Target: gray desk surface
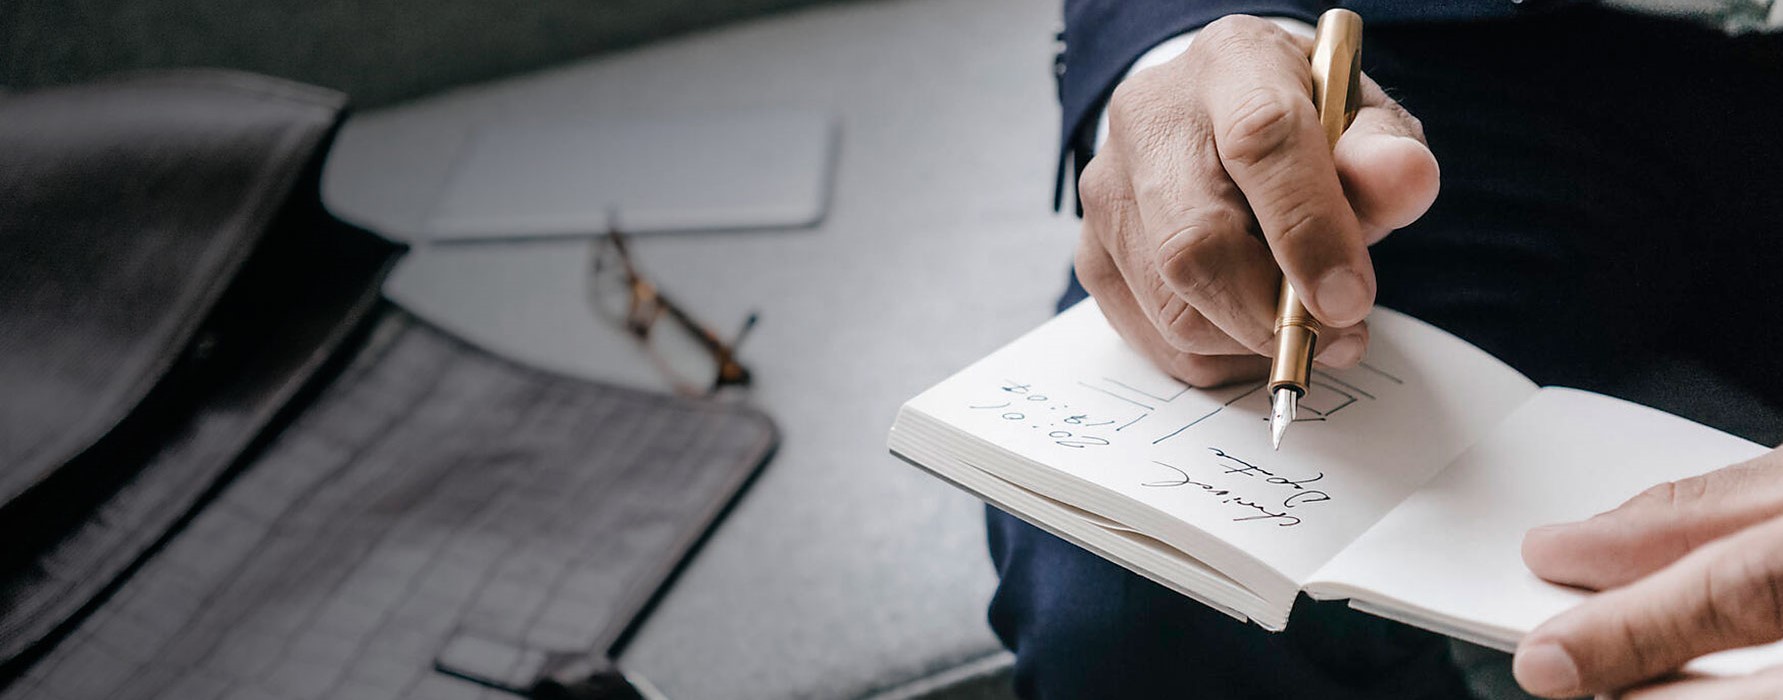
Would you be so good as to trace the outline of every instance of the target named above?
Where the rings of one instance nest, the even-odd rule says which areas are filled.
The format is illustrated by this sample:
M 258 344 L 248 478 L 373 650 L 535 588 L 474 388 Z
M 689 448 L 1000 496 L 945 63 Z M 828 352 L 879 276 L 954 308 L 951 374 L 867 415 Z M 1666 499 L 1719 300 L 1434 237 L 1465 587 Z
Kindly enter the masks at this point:
M 756 486 L 704 549 L 628 650 L 623 660 L 674 698 L 853 697 L 982 656 L 996 649 L 983 617 L 994 578 L 984 553 L 980 507 L 971 499 L 887 456 L 884 435 L 900 402 L 1045 318 L 1068 265 L 1076 224 L 1049 211 L 1056 117 L 1050 68 L 1057 4 L 1016 0 L 899 0 L 835 5 L 772 18 L 356 116 L 344 130 L 325 177 L 326 198 L 338 213 L 394 237 L 413 238 L 460 142 L 476 123 L 509 119 L 621 118 L 710 109 L 790 107 L 837 113 L 842 137 L 831 214 L 817 229 L 657 236 L 640 241 L 636 253 L 658 283 L 722 326 L 758 308 L 763 320 L 743 352 L 757 374 L 756 399 L 784 428 L 784 447 Z M 655 379 L 632 349 L 589 315 L 580 295 L 587 243 L 569 241 L 494 245 L 418 246 L 388 288 L 398 302 L 481 345 L 528 362 L 593 377 L 645 384 Z

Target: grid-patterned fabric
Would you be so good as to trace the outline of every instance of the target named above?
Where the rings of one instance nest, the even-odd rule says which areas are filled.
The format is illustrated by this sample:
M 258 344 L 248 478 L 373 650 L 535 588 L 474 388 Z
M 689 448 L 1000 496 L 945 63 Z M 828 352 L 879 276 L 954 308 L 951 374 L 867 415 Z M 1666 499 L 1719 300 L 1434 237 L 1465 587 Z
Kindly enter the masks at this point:
M 4 693 L 3 698 L 441 698 L 501 694 L 433 671 L 434 655 L 458 632 L 536 649 L 604 651 L 772 451 L 776 433 L 764 415 L 749 409 L 665 397 L 554 376 L 509 364 L 456 341 L 398 311 L 389 312 L 349 368 L 264 453 L 69 637 Z

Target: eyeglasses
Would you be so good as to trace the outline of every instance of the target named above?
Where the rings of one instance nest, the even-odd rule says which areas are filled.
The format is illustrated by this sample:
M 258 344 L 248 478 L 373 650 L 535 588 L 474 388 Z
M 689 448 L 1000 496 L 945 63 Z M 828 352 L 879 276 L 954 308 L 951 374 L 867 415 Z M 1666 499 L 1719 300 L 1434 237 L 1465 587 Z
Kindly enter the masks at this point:
M 736 359 L 737 349 L 758 320 L 752 311 L 732 341 L 728 343 L 661 292 L 659 288 L 641 275 L 628 250 L 627 238 L 615 228 L 596 241 L 592 251 L 590 295 L 596 309 L 611 322 L 618 323 L 640 342 L 654 363 L 679 394 L 698 397 L 712 396 L 726 387 L 744 387 L 751 383 L 751 373 Z M 672 323 L 659 323 L 666 315 Z

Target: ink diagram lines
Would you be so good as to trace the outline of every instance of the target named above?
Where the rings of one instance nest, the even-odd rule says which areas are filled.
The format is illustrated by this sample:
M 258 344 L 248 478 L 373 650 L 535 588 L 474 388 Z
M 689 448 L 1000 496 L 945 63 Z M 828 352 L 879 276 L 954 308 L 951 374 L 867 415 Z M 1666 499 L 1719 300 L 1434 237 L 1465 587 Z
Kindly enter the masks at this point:
M 1311 391 L 1301 401 L 1296 423 L 1316 423 L 1329 421 L 1344 410 L 1361 402 L 1379 400 L 1374 391 L 1362 387 L 1382 382 L 1392 386 L 1403 386 L 1404 381 L 1391 373 L 1369 363 L 1360 363 L 1358 369 L 1341 378 L 1326 370 L 1316 369 L 1312 372 Z M 1268 384 L 1259 382 L 1243 389 L 1214 409 L 1193 419 L 1156 439 L 1151 444 L 1161 444 L 1182 434 L 1192 427 L 1221 413 L 1226 409 L 1242 403 L 1257 414 L 1260 420 L 1267 421 L 1269 397 L 1265 390 Z M 1182 390 L 1173 395 L 1173 399 L 1189 389 L 1185 384 Z
M 1134 440 L 1159 446 L 1191 432 L 1193 428 L 1237 406 L 1243 415 L 1267 421 L 1269 398 L 1265 382 L 1201 391 L 1165 375 L 1155 374 L 1123 377 L 1099 376 L 1089 380 L 1059 377 L 1055 389 L 1068 387 L 1068 382 L 1096 393 L 1076 397 L 1085 403 L 1080 408 L 1067 393 L 1051 395 L 1026 381 L 1006 378 L 967 408 L 1042 434 L 1056 446 L 1081 449 Z M 1378 393 L 1402 386 L 1405 380 L 1366 362 L 1357 369 L 1336 373 L 1316 368 L 1312 373 L 1311 392 L 1301 400 L 1299 422 L 1330 422 L 1351 407 L 1378 400 Z

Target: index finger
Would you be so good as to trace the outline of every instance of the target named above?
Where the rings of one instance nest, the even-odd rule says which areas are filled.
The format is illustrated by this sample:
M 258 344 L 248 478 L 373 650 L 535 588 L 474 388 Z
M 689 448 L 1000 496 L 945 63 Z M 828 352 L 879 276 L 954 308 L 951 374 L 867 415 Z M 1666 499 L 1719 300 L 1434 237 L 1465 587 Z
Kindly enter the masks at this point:
M 1678 481 L 1662 483 L 1641 493 L 1616 508 L 1583 521 L 1535 528 L 1525 534 L 1522 550 L 1524 561 L 1533 573 L 1552 582 L 1599 590 L 1625 585 L 1673 563 L 1697 547 L 1783 513 L 1783 455 L 1773 452 L 1757 459 Z
M 1207 26 L 1190 49 L 1204 48 L 1208 53 L 1207 108 L 1220 161 L 1251 207 L 1278 264 L 1319 320 L 1337 327 L 1353 325 L 1365 317 L 1374 301 L 1375 279 L 1360 224 L 1344 193 L 1331 152 L 1311 97 L 1312 83 L 1305 46 L 1286 32 L 1249 26 L 1256 18 L 1228 17 Z

